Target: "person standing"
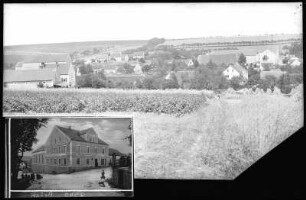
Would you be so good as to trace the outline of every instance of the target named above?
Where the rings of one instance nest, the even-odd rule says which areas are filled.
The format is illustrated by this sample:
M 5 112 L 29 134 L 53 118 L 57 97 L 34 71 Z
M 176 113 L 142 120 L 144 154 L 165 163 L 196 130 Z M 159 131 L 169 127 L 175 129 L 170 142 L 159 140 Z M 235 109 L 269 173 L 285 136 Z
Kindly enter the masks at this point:
M 105 179 L 105 173 L 103 169 L 102 168 L 101 177 L 101 182 L 100 182 L 103 188 L 104 186 L 105 188 L 105 183 L 104 185 Z

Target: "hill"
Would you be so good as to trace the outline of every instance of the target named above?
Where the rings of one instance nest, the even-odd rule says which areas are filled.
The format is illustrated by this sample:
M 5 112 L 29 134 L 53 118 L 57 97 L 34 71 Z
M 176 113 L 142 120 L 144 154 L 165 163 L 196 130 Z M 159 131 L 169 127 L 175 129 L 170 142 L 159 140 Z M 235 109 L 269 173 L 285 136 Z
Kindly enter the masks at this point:
M 95 49 L 105 50 L 109 49 L 121 51 L 132 48 L 136 48 L 144 45 L 148 42 L 145 40 L 120 40 L 116 41 L 100 41 L 78 42 L 64 43 L 42 44 L 22 45 L 4 46 L 4 52 L 7 53 L 33 52 L 52 53 L 72 53 L 76 51 L 80 52 L 83 51 L 92 49 L 97 48 Z

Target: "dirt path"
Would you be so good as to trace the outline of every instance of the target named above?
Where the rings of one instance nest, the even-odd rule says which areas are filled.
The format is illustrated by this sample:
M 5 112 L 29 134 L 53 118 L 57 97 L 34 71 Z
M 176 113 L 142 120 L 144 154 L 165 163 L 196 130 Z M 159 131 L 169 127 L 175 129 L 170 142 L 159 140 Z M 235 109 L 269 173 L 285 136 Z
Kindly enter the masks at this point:
M 59 174 L 55 175 L 49 174 L 42 174 L 43 178 L 44 179 L 34 181 L 32 185 L 27 189 L 29 190 L 86 190 L 95 189 L 108 190 L 117 189 L 115 188 L 111 188 L 107 182 L 105 183 L 105 187 L 101 187 L 99 184 L 101 173 L 101 169 L 93 169 L 89 170 L 68 174 Z M 109 166 L 108 168 L 104 168 L 105 174 L 106 179 L 111 178 L 112 174 L 111 168 Z

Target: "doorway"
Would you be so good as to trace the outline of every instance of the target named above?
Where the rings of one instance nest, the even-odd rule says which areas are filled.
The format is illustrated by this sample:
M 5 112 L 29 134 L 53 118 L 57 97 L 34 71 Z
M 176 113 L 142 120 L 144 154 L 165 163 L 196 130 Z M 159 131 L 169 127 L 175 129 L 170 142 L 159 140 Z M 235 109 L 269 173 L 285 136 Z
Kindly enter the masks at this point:
M 95 167 L 98 167 L 98 159 L 95 159 Z

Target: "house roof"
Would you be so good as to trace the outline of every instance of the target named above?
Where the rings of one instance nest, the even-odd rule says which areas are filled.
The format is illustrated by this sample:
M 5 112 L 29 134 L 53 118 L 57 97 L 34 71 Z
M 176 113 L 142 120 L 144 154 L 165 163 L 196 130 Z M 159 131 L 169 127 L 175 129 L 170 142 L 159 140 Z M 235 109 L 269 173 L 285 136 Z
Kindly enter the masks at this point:
M 269 71 L 261 71 L 260 74 L 260 78 L 263 79 L 264 79 L 268 76 L 272 76 L 276 78 L 277 79 L 278 79 L 284 74 L 286 73 L 280 70 L 271 70 Z
M 124 154 L 117 150 L 112 148 L 109 148 L 109 156 L 113 156 L 111 155 L 116 154 L 116 156 L 120 156 L 124 155 Z
M 52 62 L 66 62 L 68 59 L 69 58 L 69 54 L 63 53 L 37 53 L 33 54 L 5 54 L 4 57 L 4 61 L 7 63 L 15 63 L 19 62 L 30 63 Z
M 144 52 L 133 52 L 133 54 L 131 55 L 136 56 L 143 56 L 144 54 Z
M 230 54 L 218 54 L 200 55 L 198 56 L 198 60 L 199 64 L 205 64 L 209 63 L 210 60 L 214 63 L 218 65 L 220 64 L 224 64 L 228 65 L 229 64 L 233 64 L 237 62 L 237 54 L 233 53 L 228 53 Z
M 45 151 L 45 146 L 43 145 L 37 148 L 37 149 L 32 152 L 33 153 L 42 152 L 40 151 Z
M 85 134 L 90 131 L 94 131 L 92 132 L 96 133 L 93 128 L 89 128 L 81 131 L 69 128 L 62 127 L 60 126 L 56 126 L 57 128 L 72 140 L 74 141 L 87 142 L 89 142 L 84 139 L 84 138 L 81 137 L 81 135 Z M 98 142 L 99 144 L 108 145 L 108 144 L 103 141 L 99 138 L 98 137 Z
M 68 74 L 69 72 L 69 65 L 67 64 L 57 64 L 59 65 L 53 64 L 46 64 L 45 69 L 57 69 L 57 73 L 61 75 L 64 74 Z
M 197 59 L 200 65 L 201 64 L 207 64 L 208 63 L 210 59 L 209 55 L 199 55 Z
M 41 81 L 45 81 L 54 80 L 55 78 L 55 72 L 51 69 L 42 69 L 38 70 L 4 70 L 4 82 L 28 82 Z
M 233 64 L 235 65 L 229 65 L 231 66 L 237 71 L 241 74 L 242 73 L 247 73 L 248 71 L 243 67 L 241 65 L 237 63 Z

